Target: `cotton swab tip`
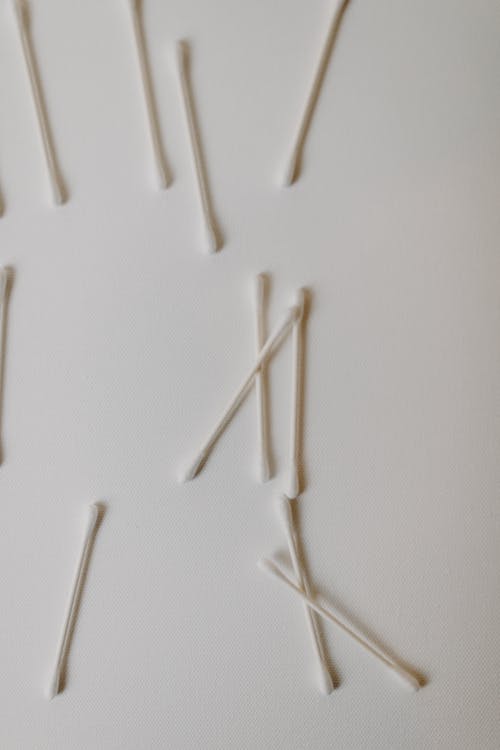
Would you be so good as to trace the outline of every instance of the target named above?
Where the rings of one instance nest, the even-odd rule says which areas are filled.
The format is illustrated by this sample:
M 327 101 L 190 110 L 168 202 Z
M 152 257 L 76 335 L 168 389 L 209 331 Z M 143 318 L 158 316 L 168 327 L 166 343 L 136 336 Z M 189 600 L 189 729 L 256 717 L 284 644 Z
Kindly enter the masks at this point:
M 89 525 L 92 526 L 97 522 L 99 516 L 104 510 L 104 505 L 98 502 L 92 503 L 89 507 L 90 514 L 89 519 Z
M 53 185 L 53 198 L 55 205 L 61 206 L 67 202 L 67 197 L 64 188 L 58 183 Z
M 166 168 L 162 165 L 161 167 L 158 167 L 158 184 L 160 189 L 166 189 L 170 186 L 171 182 L 171 178 Z
M 178 40 L 176 43 L 176 55 L 179 66 L 184 67 L 187 61 L 189 50 L 188 43 L 184 40 Z
M 92 538 L 100 516 L 104 512 L 105 508 L 101 503 L 96 502 L 91 504 L 88 508 L 89 515 L 88 515 L 86 536 L 89 540 Z
M 327 665 L 322 663 L 319 668 L 319 675 L 320 687 L 322 691 L 326 696 L 332 693 L 334 689 L 334 684 L 330 673 L 328 669 Z
M 48 690 L 48 699 L 51 700 L 59 694 L 60 690 L 60 675 L 58 670 L 53 678 Z
M 262 304 L 264 296 L 265 288 L 267 282 L 267 278 L 265 273 L 259 273 L 255 278 L 255 288 L 259 304 Z
M 302 319 L 305 310 L 306 300 L 306 291 L 303 287 L 297 290 L 296 297 L 296 303 L 300 310 L 300 318 Z
M 397 676 L 399 680 L 414 691 L 418 691 L 421 687 L 419 680 L 412 674 L 398 664 L 393 664 L 391 667 L 393 674 Z
M 14 0 L 13 4 L 15 13 L 20 24 L 27 25 L 29 21 L 29 12 L 28 5 L 26 0 Z
M 296 156 L 297 155 L 293 154 L 286 168 L 283 183 L 283 187 L 289 187 L 295 182 L 297 169 L 297 161 Z
M 182 479 L 183 482 L 189 481 L 195 478 L 201 469 L 207 457 L 206 453 L 203 452 L 198 455 L 193 463 L 187 468 L 183 474 Z
M 208 251 L 212 254 L 216 253 L 220 248 L 220 244 L 217 231 L 212 224 L 208 224 L 206 228 Z

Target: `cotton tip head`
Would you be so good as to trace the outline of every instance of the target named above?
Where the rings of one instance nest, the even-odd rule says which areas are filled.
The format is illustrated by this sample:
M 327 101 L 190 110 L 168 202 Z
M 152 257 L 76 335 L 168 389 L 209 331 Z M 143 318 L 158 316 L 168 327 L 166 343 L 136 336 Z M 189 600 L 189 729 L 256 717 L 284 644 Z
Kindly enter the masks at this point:
M 299 288 L 296 293 L 296 304 L 300 310 L 300 319 L 302 319 L 305 310 L 306 300 L 306 290 L 303 288 Z
M 58 669 L 55 673 L 48 688 L 47 696 L 49 700 L 52 700 L 55 696 L 59 694 L 60 690 L 60 674 Z
M 189 481 L 195 478 L 201 469 L 207 457 L 205 453 L 200 453 L 196 458 L 190 466 L 183 472 L 182 477 L 183 482 Z
M 207 246 L 208 252 L 212 254 L 217 252 L 220 248 L 220 243 L 217 230 L 212 223 L 208 223 L 206 228 L 207 242 Z
M 171 179 L 170 174 L 167 168 L 163 162 L 157 166 L 158 176 L 158 182 L 159 188 L 163 190 L 168 188 L 171 183 Z
M 29 10 L 27 0 L 14 0 L 13 4 L 14 8 L 18 21 L 22 24 L 27 25 L 29 22 Z
M 258 299 L 262 301 L 264 294 L 267 281 L 267 276 L 263 273 L 259 273 L 255 278 L 255 288 Z
M 67 201 L 67 196 L 66 192 L 59 179 L 54 182 L 52 186 L 54 204 L 58 206 L 65 204 Z
M 415 692 L 419 690 L 421 686 L 420 681 L 411 673 L 399 665 L 393 664 L 391 667 L 393 674 L 397 676 L 398 679 Z
M 100 517 L 104 514 L 105 510 L 105 504 L 101 502 L 95 502 L 90 505 L 89 510 L 91 523 L 96 523 Z
M 283 187 L 288 187 L 292 185 L 295 181 L 297 169 L 297 160 L 296 155 L 297 154 L 293 153 L 289 161 L 284 174 L 283 183 Z
M 92 503 L 89 507 L 89 516 L 91 520 L 96 520 L 100 512 L 101 508 L 100 504 L 96 502 Z
M 326 695 L 328 695 L 332 693 L 334 689 L 334 685 L 332 677 L 328 668 L 326 664 L 322 662 L 319 666 L 318 675 L 319 682 L 321 691 Z
M 179 65 L 183 67 L 187 64 L 189 51 L 188 43 L 184 40 L 178 40 L 175 47 L 177 60 Z
M 98 503 L 94 503 L 89 506 L 88 510 L 88 514 L 86 528 L 86 536 L 91 537 L 94 533 L 96 529 L 99 522 L 102 510 L 102 506 Z

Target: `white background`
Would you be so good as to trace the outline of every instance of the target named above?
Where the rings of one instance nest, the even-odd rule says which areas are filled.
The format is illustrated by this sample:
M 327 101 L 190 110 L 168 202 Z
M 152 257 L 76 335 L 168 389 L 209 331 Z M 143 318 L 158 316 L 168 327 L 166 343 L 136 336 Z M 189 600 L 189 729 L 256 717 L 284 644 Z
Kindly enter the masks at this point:
M 305 149 L 303 173 L 296 187 L 280 190 L 280 177 L 332 8 L 331 1 L 145 0 L 145 20 L 165 146 L 175 180 L 169 191 L 157 192 L 127 5 L 124 0 L 32 0 L 33 33 L 60 160 L 72 199 L 64 208 L 52 208 L 28 84 L 10 2 L 0 5 L 0 183 L 6 211 L 0 221 L 0 261 L 15 268 L 8 327 L 0 480 L 0 747 L 4 750 L 294 749 L 389 750 L 492 750 L 499 745 L 500 600 L 500 408 L 500 15 L 497 0 L 350 0 Z M 278 475 L 268 486 L 256 482 L 256 413 L 253 393 L 221 440 L 201 476 L 187 486 L 178 483 L 178 471 L 191 458 L 253 359 L 252 279 L 261 270 L 271 274 L 270 323 L 276 322 L 300 285 L 312 290 L 308 329 L 305 452 L 307 489 L 299 503 L 303 540 L 316 588 L 376 634 L 429 682 L 418 694 L 410 694 L 341 634 L 327 627 L 327 642 L 341 686 L 328 698 L 318 693 L 301 605 L 256 568 L 257 557 L 285 548 L 273 506 L 286 470 L 290 392 L 290 341 L 282 347 L 271 368 L 273 443 Z M 216 258 L 205 254 L 190 154 L 172 46 L 181 36 L 192 42 L 192 74 L 214 203 L 227 243 Z M 66 691 L 50 703 L 45 696 L 82 535 L 87 504 L 99 498 L 109 505 L 95 547 L 72 646 Z

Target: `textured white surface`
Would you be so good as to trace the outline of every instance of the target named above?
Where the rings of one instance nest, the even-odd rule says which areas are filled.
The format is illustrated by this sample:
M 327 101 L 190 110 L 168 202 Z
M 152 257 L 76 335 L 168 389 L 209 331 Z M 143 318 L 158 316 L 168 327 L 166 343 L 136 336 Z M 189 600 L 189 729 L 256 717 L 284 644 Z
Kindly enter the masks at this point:
M 5 460 L 0 470 L 1 750 L 257 749 L 430 750 L 496 750 L 499 744 L 500 550 L 500 159 L 499 12 L 497 0 L 350 1 L 307 143 L 302 177 L 292 189 L 277 188 L 332 5 L 328 0 L 237 3 L 232 0 L 145 0 L 145 17 L 165 147 L 175 180 L 170 190 L 157 192 L 126 1 L 33 0 L 33 34 L 70 204 L 53 209 L 10 2 L 0 5 L 0 183 L 6 211 L 0 222 L 0 262 L 17 270 L 10 305 L 2 434 Z M 255 403 L 249 398 L 198 479 L 179 486 L 176 473 L 206 433 L 254 357 L 252 277 L 262 270 L 272 274 L 270 325 L 302 284 L 314 293 L 309 323 L 305 452 L 308 489 L 299 503 L 312 581 L 430 680 L 416 696 L 402 690 L 348 640 L 328 629 L 326 638 L 341 685 L 328 699 L 318 693 L 301 605 L 256 570 L 256 558 L 286 545 L 275 518 L 273 501 L 284 475 L 264 486 L 255 481 Z M 214 204 L 225 238 L 224 250 L 214 258 L 201 253 L 199 212 L 174 65 L 174 40 L 187 37 L 192 45 L 192 76 Z M 50 704 L 44 697 L 88 502 L 101 499 L 109 505 L 93 554 L 70 657 L 67 690 Z M 275 459 L 283 473 L 288 449 L 290 348 L 288 340 L 269 369 Z

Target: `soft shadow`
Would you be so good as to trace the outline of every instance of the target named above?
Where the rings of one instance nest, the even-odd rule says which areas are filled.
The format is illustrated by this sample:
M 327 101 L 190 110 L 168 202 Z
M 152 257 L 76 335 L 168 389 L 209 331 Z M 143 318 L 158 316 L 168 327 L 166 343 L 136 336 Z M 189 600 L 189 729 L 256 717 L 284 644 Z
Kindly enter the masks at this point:
M 83 592 L 86 584 L 86 580 L 89 566 L 92 555 L 96 537 L 106 511 L 107 505 L 102 502 L 96 503 L 98 510 L 98 517 L 90 542 L 88 552 L 82 572 L 81 584 L 77 593 L 77 598 L 75 604 L 75 612 L 68 635 L 68 639 L 67 646 L 61 668 L 59 688 L 59 692 L 63 691 L 67 682 L 67 665 L 75 628 L 80 609 Z

